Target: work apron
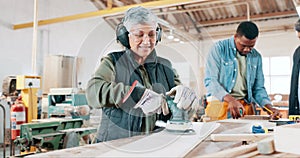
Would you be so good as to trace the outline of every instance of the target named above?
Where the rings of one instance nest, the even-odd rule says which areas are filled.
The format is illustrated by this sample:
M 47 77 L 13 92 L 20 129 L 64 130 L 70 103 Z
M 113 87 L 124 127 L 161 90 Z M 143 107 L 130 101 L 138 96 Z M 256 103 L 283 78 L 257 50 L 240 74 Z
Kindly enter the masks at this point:
M 208 102 L 207 106 L 205 110 L 205 115 L 210 118 L 210 121 L 219 120 L 221 120 L 231 118 L 230 111 L 228 111 L 228 103 L 226 102 L 221 102 L 217 100 L 213 100 L 213 101 Z M 245 115 L 254 115 L 255 113 L 255 112 L 254 108 L 252 104 L 248 104 L 243 100 L 238 100 L 243 106 L 245 109 Z

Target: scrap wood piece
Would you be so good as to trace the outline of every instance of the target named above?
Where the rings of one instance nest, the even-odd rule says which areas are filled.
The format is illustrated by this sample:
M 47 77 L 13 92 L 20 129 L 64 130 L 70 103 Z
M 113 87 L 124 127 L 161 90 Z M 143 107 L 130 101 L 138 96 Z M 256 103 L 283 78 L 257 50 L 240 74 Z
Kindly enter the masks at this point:
M 260 134 L 211 134 L 211 140 L 214 141 L 258 141 L 268 137 L 272 137 L 274 135 L 271 133 L 262 133 Z
M 210 154 L 199 156 L 198 157 L 198 158 L 207 157 L 235 157 L 240 156 L 247 153 L 252 152 L 257 150 L 257 143 L 253 143 L 249 145 L 245 145 L 229 149 L 220 151 L 220 152 Z

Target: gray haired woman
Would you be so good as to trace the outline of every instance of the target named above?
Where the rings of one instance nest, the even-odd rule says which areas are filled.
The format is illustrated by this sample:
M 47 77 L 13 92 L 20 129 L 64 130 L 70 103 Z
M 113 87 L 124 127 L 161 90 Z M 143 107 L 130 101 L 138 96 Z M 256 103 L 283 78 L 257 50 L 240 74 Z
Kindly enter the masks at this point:
M 89 81 L 88 86 L 86 90 L 86 94 L 89 105 L 93 107 L 102 109 L 101 121 L 98 129 L 97 136 L 98 142 L 111 140 L 149 133 L 159 128 L 154 125 L 157 120 L 167 121 L 172 115 L 169 111 L 164 94 L 174 95 L 174 102 L 176 102 L 178 108 L 191 111 L 197 107 L 199 102 L 194 92 L 189 88 L 181 85 L 178 74 L 173 69 L 170 61 L 164 58 L 157 56 L 155 47 L 161 39 L 161 29 L 158 24 L 158 17 L 148 9 L 141 7 L 135 7 L 127 10 L 123 19 L 116 29 L 117 40 L 124 46 L 124 50 L 110 53 L 101 59 L 101 63 L 97 70 Z

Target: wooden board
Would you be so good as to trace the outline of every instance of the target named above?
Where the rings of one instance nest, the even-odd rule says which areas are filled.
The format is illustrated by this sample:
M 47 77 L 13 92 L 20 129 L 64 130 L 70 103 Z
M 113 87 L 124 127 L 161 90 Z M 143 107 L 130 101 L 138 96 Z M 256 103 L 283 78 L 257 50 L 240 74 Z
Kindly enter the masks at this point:
M 210 123 L 205 123 L 195 122 L 193 124 L 193 128 L 196 132 L 196 134 L 190 135 L 181 135 L 170 133 L 166 130 L 149 136 L 132 143 L 128 144 L 117 149 L 115 149 L 103 154 L 99 157 L 184 157 L 188 153 L 198 144 L 202 141 L 214 131 L 220 124 L 212 122 Z
M 274 135 L 272 134 L 266 133 L 268 134 L 263 133 L 255 134 L 251 133 L 249 134 L 212 134 L 211 136 L 211 140 L 214 141 L 258 141 L 268 137 L 272 137 Z
M 150 135 L 142 138 L 135 141 L 130 141 L 130 138 L 123 139 L 100 143 L 66 149 L 33 155 L 27 156 L 28 157 L 66 157 L 183 157 L 191 151 L 197 145 L 201 142 L 208 136 L 217 128 L 221 125 L 214 122 L 209 123 L 195 122 L 193 124 L 193 128 L 197 133 L 193 135 L 181 135 L 170 133 L 165 130 Z M 119 146 L 115 144 L 117 141 L 121 142 L 128 139 L 127 144 Z
M 299 154 L 300 156 L 300 148 L 299 150 L 300 144 L 300 123 L 298 123 L 296 124 L 284 125 L 276 127 L 274 133 L 274 138 L 275 150 L 281 152 L 291 153 L 294 154 Z

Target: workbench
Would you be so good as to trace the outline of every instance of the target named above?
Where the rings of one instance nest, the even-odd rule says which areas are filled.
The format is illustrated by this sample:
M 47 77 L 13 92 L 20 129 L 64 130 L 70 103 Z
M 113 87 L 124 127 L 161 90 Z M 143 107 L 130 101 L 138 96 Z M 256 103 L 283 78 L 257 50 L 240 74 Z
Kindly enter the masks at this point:
M 121 150 L 123 146 L 128 146 L 128 145 L 139 141 L 151 137 L 157 133 L 155 133 L 148 135 L 143 135 L 126 138 L 105 142 L 77 147 L 59 150 L 27 156 L 28 157 L 65 157 L 119 157 L 124 155 L 115 155 L 116 152 L 125 152 Z M 257 123 L 261 124 L 266 127 L 271 128 L 275 126 L 275 125 L 267 120 L 236 120 L 231 119 L 227 120 L 219 121 L 214 122 L 220 125 L 210 134 L 237 134 L 250 133 L 252 125 Z M 193 146 L 184 156 L 178 156 L 181 157 L 200 157 L 209 154 L 236 147 L 242 146 L 242 141 L 228 142 L 213 142 L 211 139 L 209 134 L 202 140 L 198 144 Z M 300 155 L 294 155 L 286 153 L 281 153 L 277 152 L 271 155 L 258 155 L 265 157 L 289 157 L 293 156 L 296 157 L 300 157 Z M 167 155 L 173 152 L 181 149 L 181 146 L 176 148 L 168 149 L 167 153 L 161 153 L 161 156 L 152 155 L 151 157 L 166 157 L 163 155 Z M 140 155 L 136 156 L 130 155 L 130 157 L 142 157 L 145 155 Z M 151 145 L 150 141 L 147 142 L 149 143 L 145 143 L 144 146 Z M 188 143 L 180 143 L 184 146 L 189 145 Z M 128 157 L 127 152 L 125 155 Z M 167 148 L 165 146 L 161 148 Z M 228 157 L 225 154 L 224 157 Z M 164 130 L 160 132 L 165 132 Z M 160 148 L 156 150 L 161 150 Z M 148 151 L 151 153 L 153 151 Z

